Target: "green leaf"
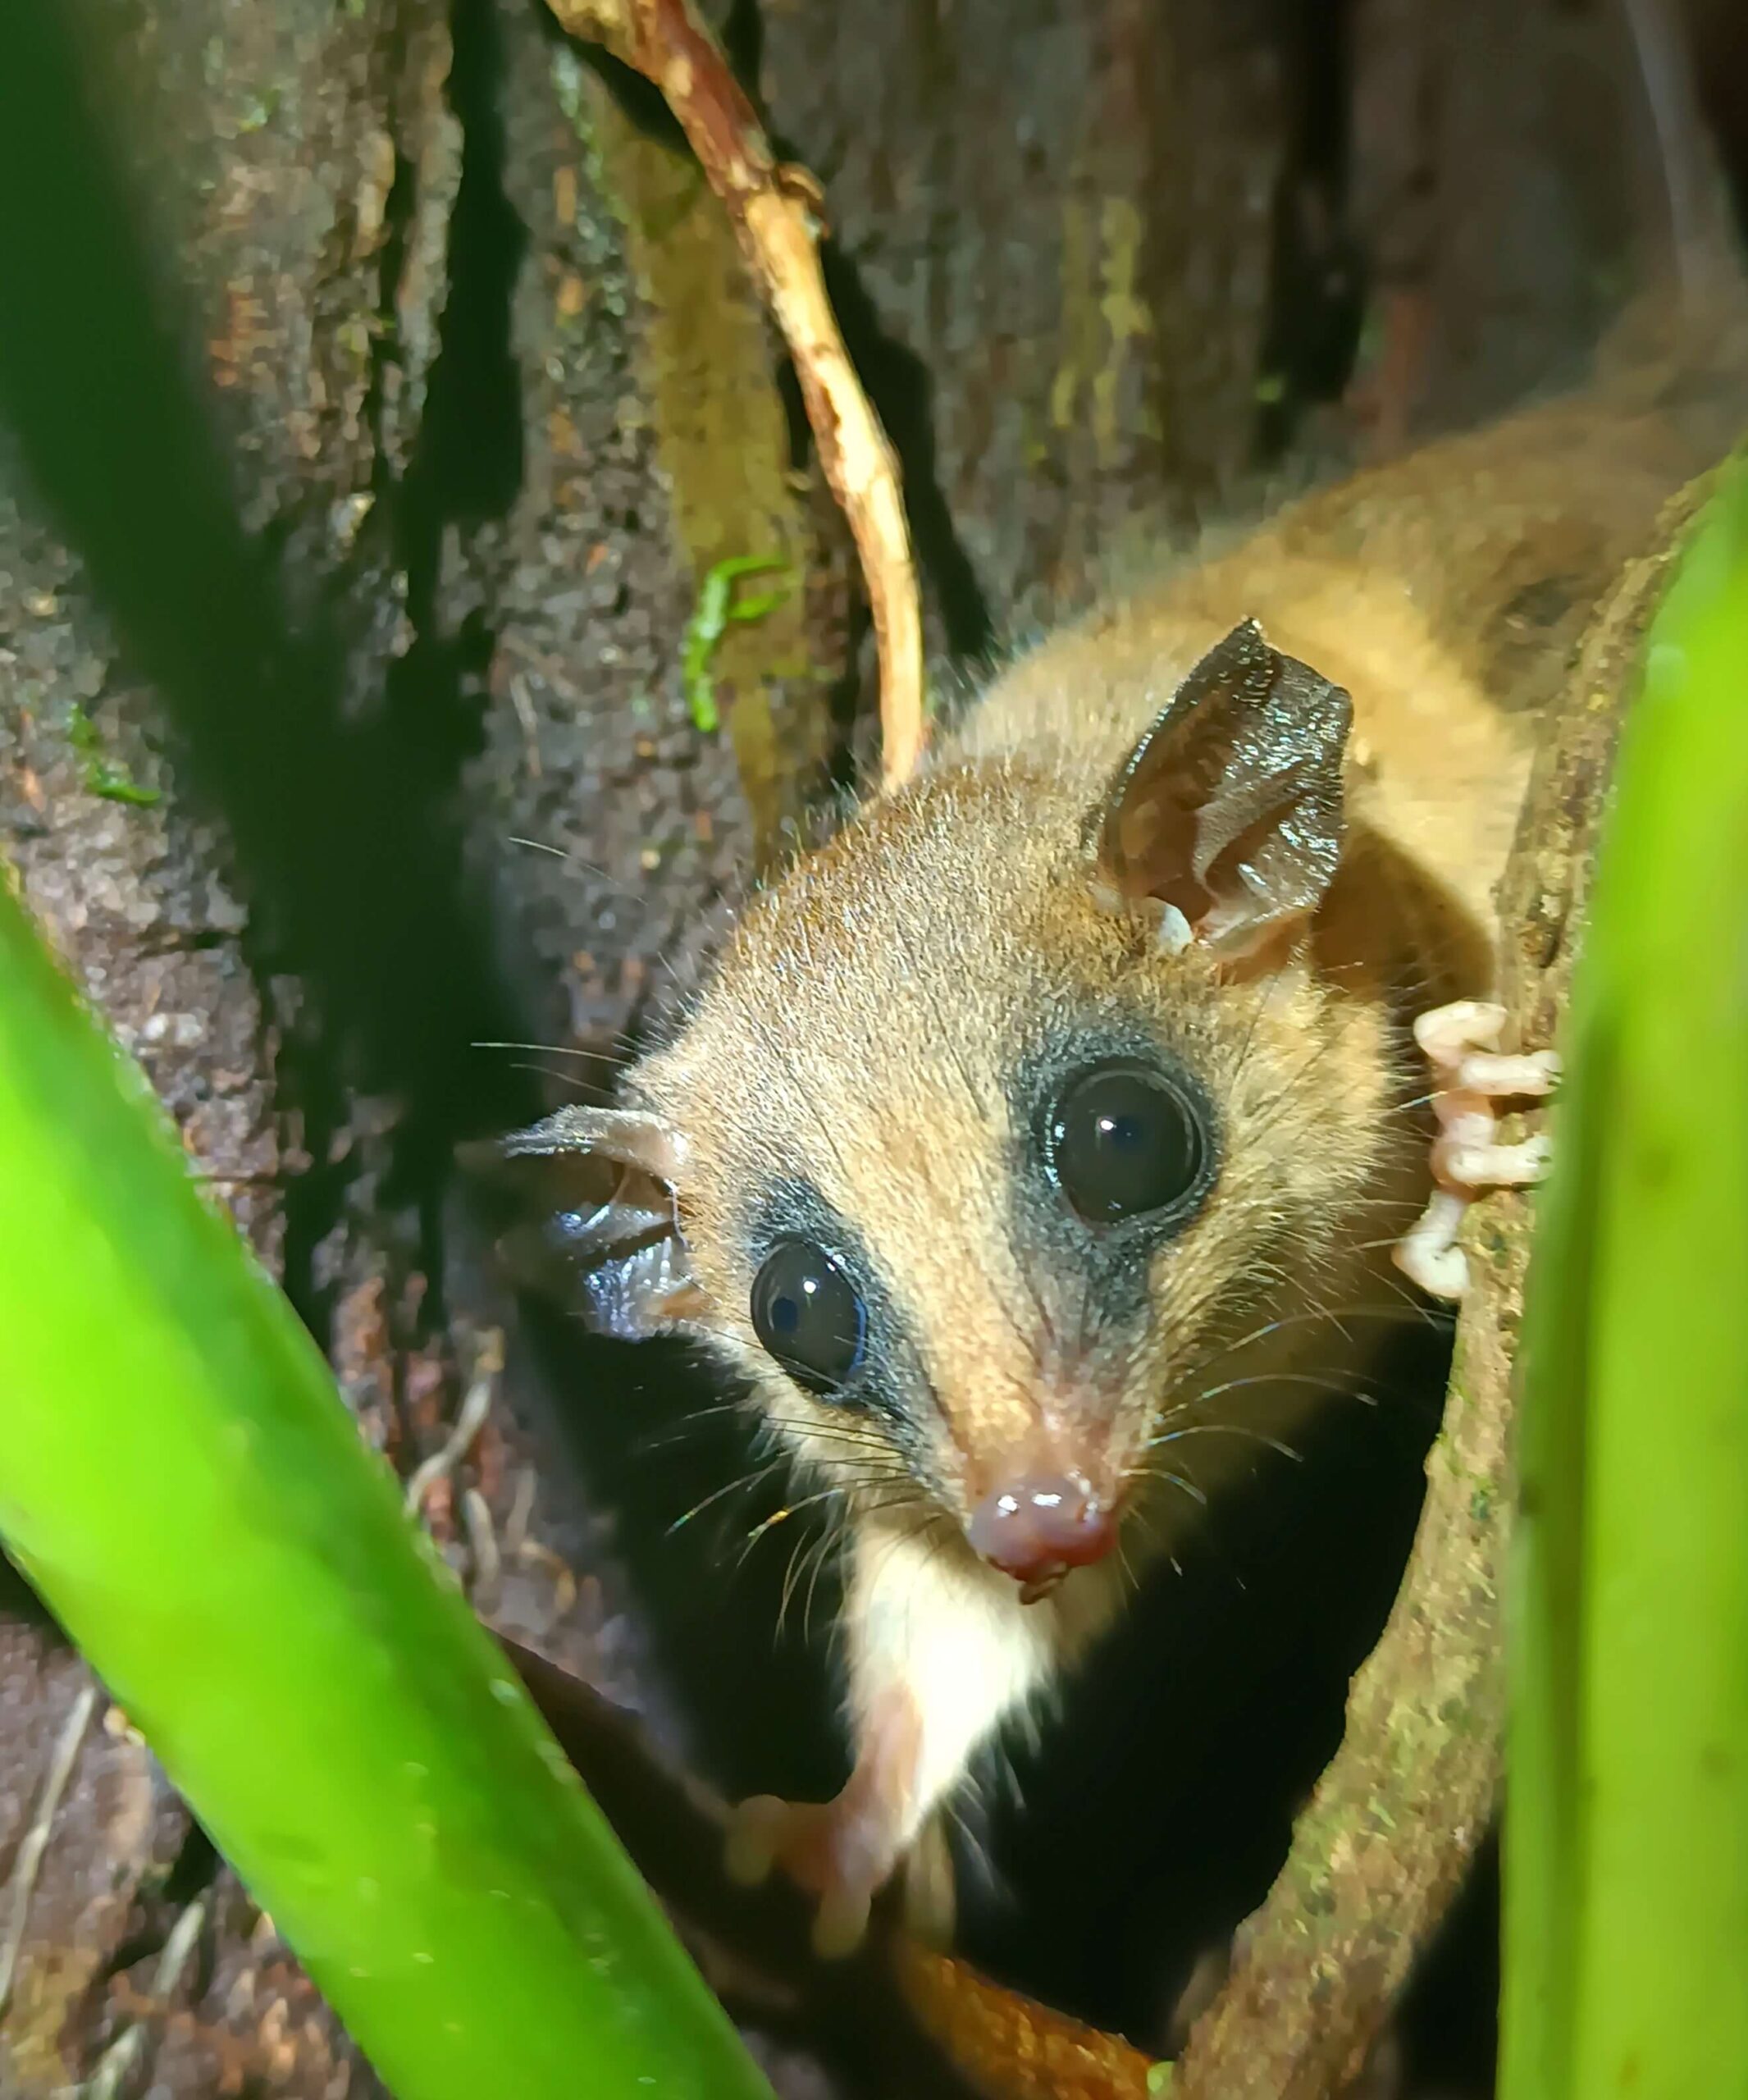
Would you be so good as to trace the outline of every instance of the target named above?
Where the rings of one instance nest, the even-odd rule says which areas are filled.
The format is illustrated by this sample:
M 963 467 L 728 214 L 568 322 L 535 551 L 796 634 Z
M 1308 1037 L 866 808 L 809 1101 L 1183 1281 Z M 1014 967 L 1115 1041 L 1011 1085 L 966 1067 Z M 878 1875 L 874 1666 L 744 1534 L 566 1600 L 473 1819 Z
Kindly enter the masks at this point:
M 1748 472 L 1738 463 L 1722 482 L 1650 632 L 1642 694 L 1630 717 L 1566 1034 L 1568 1076 L 1556 1121 L 1556 1164 L 1541 1207 L 1527 1312 L 1507 1822 L 1502 2100 L 1673 2100 L 1748 2093 Z
M 113 1691 L 400 2100 L 574 2100 L 578 2094 L 748 2100 L 769 2090 L 497 1650 L 403 1509 L 395 1481 L 361 1442 L 315 1346 L 218 1208 L 203 1195 L 143 1079 L 79 1007 L 10 895 L 0 885 L 0 1536 Z
M 720 715 L 714 687 L 714 653 L 729 623 L 752 623 L 767 616 L 792 593 L 794 585 L 780 556 L 730 557 L 714 564 L 704 577 L 696 603 L 682 641 L 682 676 L 689 711 L 696 727 L 703 733 L 713 734 L 720 728 Z M 740 600 L 734 599 L 734 587 L 742 578 L 783 571 L 785 578 L 776 590 Z

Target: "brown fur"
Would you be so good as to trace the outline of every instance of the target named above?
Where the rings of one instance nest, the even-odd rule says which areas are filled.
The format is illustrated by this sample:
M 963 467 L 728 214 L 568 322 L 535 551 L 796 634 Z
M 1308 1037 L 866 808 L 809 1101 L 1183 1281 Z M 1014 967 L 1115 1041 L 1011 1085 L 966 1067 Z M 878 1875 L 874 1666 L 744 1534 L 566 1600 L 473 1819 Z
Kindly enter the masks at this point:
M 1426 1194 L 1425 1074 L 1405 1031 L 1416 1010 L 1490 990 L 1496 939 L 1491 895 L 1517 821 L 1541 701 L 1556 687 L 1585 619 L 1620 566 L 1649 538 L 1659 506 L 1730 441 L 1742 392 L 1728 357 L 1699 386 L 1641 372 L 1303 500 L 1248 539 L 1070 628 L 1007 669 L 910 786 L 868 806 L 752 904 L 678 1039 L 632 1073 L 630 1095 L 677 1134 L 673 1196 L 691 1281 L 656 1309 L 743 1371 L 774 1429 L 839 1496 L 851 1552 L 847 1618 L 852 1721 L 866 1761 L 903 1742 L 905 1769 L 869 1773 L 789 1848 L 826 1890 L 865 1901 L 993 1727 L 1040 1690 L 1116 1604 L 1121 1585 L 1107 1567 L 1078 1569 L 1053 1596 L 1030 1607 L 970 1552 L 962 1532 L 973 1506 L 1041 1449 L 1132 1504 L 1131 1545 L 1158 1544 L 1194 1509 L 1180 1482 L 1212 1486 L 1253 1433 L 1273 1437 L 1353 1368 L 1330 1309 L 1398 1289 L 1384 1252 Z M 1102 887 L 1087 842 L 1125 757 L 1215 641 L 1253 616 L 1271 644 L 1352 694 L 1341 867 L 1313 920 L 1247 969 L 1203 947 L 1165 952 L 1155 912 Z M 1116 1348 L 1089 1329 L 1076 1289 L 1017 1228 L 1009 1193 L 1027 1131 L 1014 1128 L 1009 1076 L 1053 1017 L 1125 1013 L 1198 1076 L 1221 1120 L 1222 1166 L 1206 1208 L 1150 1259 L 1145 1329 Z M 915 1345 L 911 1411 L 897 1427 L 805 1394 L 765 1354 L 751 1324 L 749 1224 L 764 1191 L 800 1173 L 859 1235 Z
M 1259 984 L 1225 986 L 1203 956 L 1160 956 L 1146 914 L 1114 914 L 1097 902 L 1080 842 L 1085 798 L 1056 776 L 1006 759 L 938 765 L 923 783 L 877 810 L 748 913 L 717 982 L 678 1048 L 639 1074 L 639 1092 L 670 1116 L 683 1097 L 691 1162 L 681 1212 L 695 1274 L 774 1410 L 821 1431 L 796 1440 L 824 1471 L 852 1485 L 866 1463 L 837 1441 L 843 1411 L 802 1396 L 769 1367 L 745 1312 L 752 1281 L 741 1208 L 746 1189 L 803 1166 L 828 1203 L 855 1221 L 921 1337 L 939 1407 L 926 1486 L 960 1521 L 1037 1427 L 1039 1407 L 1065 1413 L 1086 1463 L 1117 1477 L 1139 1463 L 1161 1406 L 1239 1312 L 1255 1304 L 1288 1262 L 1319 1275 L 1334 1256 L 1342 1220 L 1375 1189 L 1391 1149 L 1391 1101 L 1411 1081 L 1394 1069 L 1384 988 L 1376 975 L 1291 966 Z M 1122 1390 L 1086 1391 L 1072 1347 L 1078 1309 L 1070 1294 L 1015 1249 L 1006 1206 L 1014 1146 L 1004 1083 L 1045 1006 L 1079 1009 L 1118 1004 L 1144 1018 L 1202 1078 L 1225 1115 L 1226 1162 L 1207 1209 L 1158 1263 L 1161 1317 L 1148 1348 L 1128 1361 Z M 1394 1149 L 1406 1160 L 1421 1151 L 1405 1123 Z
M 773 1372 L 750 1328 L 738 1207 L 749 1187 L 805 1165 L 828 1202 L 858 1223 L 926 1339 L 942 1410 L 930 1489 L 956 1517 L 1035 1410 L 1036 1294 L 1059 1329 L 1072 1309 L 1050 1301 L 1050 1278 L 1018 1274 L 1002 1212 L 1010 1146 L 1000 1080 L 1042 1007 L 1132 1000 L 1206 1076 L 1230 1121 L 1225 1170 L 1207 1212 L 1160 1262 L 1161 1332 L 1124 1396 L 1100 1395 L 1113 1464 L 1121 1468 L 1241 1278 L 1263 1257 L 1317 1271 L 1355 1230 L 1351 1207 L 1385 1185 L 1407 1206 L 1415 1195 L 1411 1125 L 1394 1107 L 1425 1083 L 1399 1046 L 1412 1010 L 1491 989 L 1493 888 L 1511 839 L 1531 754 L 1534 701 L 1550 688 L 1605 582 L 1646 539 L 1662 502 L 1715 454 L 1731 421 L 1722 399 L 1671 417 L 1642 384 L 1623 403 L 1561 402 L 1483 435 L 1454 441 L 1298 504 L 1244 545 L 1068 630 L 1006 672 L 908 790 L 873 805 L 753 904 L 679 1042 L 636 1074 L 635 1091 L 687 1133 L 691 1163 L 679 1198 L 694 1271 L 714 1310 L 711 1322 L 786 1419 L 840 1423 Z M 1235 621 L 1257 614 L 1274 646 L 1308 661 L 1353 695 L 1349 840 L 1311 960 L 1264 987 L 1226 985 L 1202 957 L 1157 954 L 1144 915 L 1113 915 L 1094 899 L 1082 844 L 1089 811 L 1191 664 Z M 820 1440 L 801 1448 L 846 1479 Z

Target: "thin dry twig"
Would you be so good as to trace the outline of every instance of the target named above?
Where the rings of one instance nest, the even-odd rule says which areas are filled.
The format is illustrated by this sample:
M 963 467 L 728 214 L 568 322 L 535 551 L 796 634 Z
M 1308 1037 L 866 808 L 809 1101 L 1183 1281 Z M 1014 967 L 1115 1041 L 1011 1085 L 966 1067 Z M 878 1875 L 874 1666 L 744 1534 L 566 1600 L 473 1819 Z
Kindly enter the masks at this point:
M 11 1917 L 0 1945 L 0 2015 L 3 2015 L 11 1997 L 26 1931 L 30 1906 L 61 1804 L 72 1778 L 80 1746 L 95 1710 L 98 1695 L 95 1684 L 85 1686 L 73 1705 L 52 1751 L 34 1819 L 19 1847 L 15 1865 Z
M 453 1427 L 439 1450 L 422 1462 L 408 1478 L 404 1492 L 404 1506 L 409 1514 L 417 1514 L 432 1486 L 449 1478 L 479 1433 L 488 1417 L 504 1363 L 504 1340 L 501 1330 L 490 1329 L 479 1337 L 472 1378 Z
M 1296 1825 L 1288 1859 L 1263 1906 L 1241 1929 L 1226 1984 L 1193 2029 L 1170 2088 L 1174 2100 L 1334 2100 L 1358 2078 L 1404 1984 L 1463 1884 L 1497 1808 L 1504 1706 L 1500 1597 L 1513 1505 L 1513 1364 L 1529 1242 L 1529 1203 L 1516 1191 L 1493 1198 L 1473 1214 L 1468 1240 L 1475 1287 L 1464 1307 L 1441 1434 L 1428 1460 L 1428 1491 L 1407 1575 L 1382 1638 L 1353 1683 L 1343 1743 Z M 1565 998 L 1618 728 L 1635 682 L 1640 644 L 1701 491 L 1691 491 L 1670 511 L 1657 553 L 1627 568 L 1590 628 L 1559 703 L 1552 708 L 1499 901 L 1507 938 L 1502 994 L 1531 1043 L 1549 1041 Z
M 751 104 L 733 77 L 720 49 L 687 0 L 547 0 L 554 16 L 568 32 L 601 44 L 659 88 L 732 220 L 742 251 L 789 348 L 826 478 L 848 522 L 859 551 L 879 655 L 883 785 L 891 790 L 915 772 L 924 743 L 922 641 L 917 586 L 896 456 L 849 358 L 826 291 L 819 253 L 824 197 L 806 169 L 776 160 Z
M 141 2017 L 166 2007 L 194 1959 L 207 1920 L 208 1898 L 197 1897 L 179 1914 L 165 1941 L 152 1975 L 148 2004 L 140 2008 Z M 146 2029 L 135 2019 L 130 2022 L 104 2052 L 82 2091 L 80 2100 L 117 2100 L 138 2065 L 146 2043 Z
M 1161 2068 L 1121 2038 L 1084 2025 L 1001 1986 L 961 1961 L 895 1933 L 888 1957 L 907 2006 L 923 2032 L 933 2038 L 959 2075 L 983 2100 L 1148 2100 Z

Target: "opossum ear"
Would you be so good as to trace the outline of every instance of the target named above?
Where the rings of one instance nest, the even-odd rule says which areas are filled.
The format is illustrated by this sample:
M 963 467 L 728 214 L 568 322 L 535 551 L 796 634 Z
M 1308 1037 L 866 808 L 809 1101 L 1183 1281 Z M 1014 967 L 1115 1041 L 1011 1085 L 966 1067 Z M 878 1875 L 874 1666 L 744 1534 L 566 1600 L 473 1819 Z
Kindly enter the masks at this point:
M 1124 898 L 1155 902 L 1166 915 L 1162 934 L 1168 947 L 1199 943 L 1230 959 L 1258 948 L 1287 923 L 1315 913 L 1339 861 L 1344 824 L 1343 763 L 1353 713 L 1349 694 L 1305 664 L 1274 651 L 1253 619 L 1239 624 L 1198 663 L 1123 764 L 1093 818 L 1100 882 Z
M 571 1107 L 504 1138 L 463 1147 L 462 1165 L 513 1186 L 527 1217 L 500 1241 L 500 1251 L 515 1281 L 577 1311 L 596 1331 L 627 1340 L 643 1339 L 682 1324 L 696 1307 L 696 1292 L 678 1222 L 678 1190 L 684 1165 L 684 1139 L 661 1119 L 638 1110 Z

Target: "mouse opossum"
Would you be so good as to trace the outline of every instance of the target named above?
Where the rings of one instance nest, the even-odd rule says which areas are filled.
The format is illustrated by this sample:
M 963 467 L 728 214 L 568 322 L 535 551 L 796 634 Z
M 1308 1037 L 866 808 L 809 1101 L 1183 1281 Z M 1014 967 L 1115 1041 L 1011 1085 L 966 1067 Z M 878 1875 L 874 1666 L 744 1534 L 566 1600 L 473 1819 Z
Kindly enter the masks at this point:
M 1557 686 L 1585 620 L 1671 494 L 1722 454 L 1737 428 L 1738 365 L 1723 354 L 1709 372 L 1628 366 L 1580 395 L 1426 450 L 1298 502 L 1251 536 L 1073 626 L 1002 671 L 901 788 L 878 796 L 753 900 L 673 1039 L 631 1069 L 618 1107 L 565 1109 L 501 1148 L 568 1177 L 550 1233 L 576 1269 L 593 1321 L 619 1336 L 680 1332 L 723 1361 L 842 1520 L 852 1778 L 830 1805 L 747 1804 L 737 1844 L 750 1871 L 777 1857 L 819 1893 L 821 1943 L 842 1946 L 998 1724 L 1048 1688 L 1118 1606 L 1137 1558 L 1161 1550 L 1255 1437 L 1276 1438 L 1358 1366 L 1342 1312 L 1408 1289 L 1461 1293 L 1455 1229 L 1470 1190 L 1537 1175 L 1540 1147 L 1495 1143 L 1494 1102 L 1548 1091 L 1551 1054 L 1500 1054 L 1492 892 L 1517 822 L 1541 702 Z

